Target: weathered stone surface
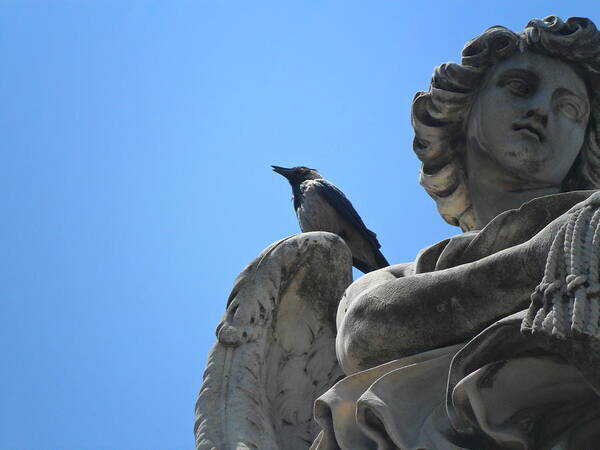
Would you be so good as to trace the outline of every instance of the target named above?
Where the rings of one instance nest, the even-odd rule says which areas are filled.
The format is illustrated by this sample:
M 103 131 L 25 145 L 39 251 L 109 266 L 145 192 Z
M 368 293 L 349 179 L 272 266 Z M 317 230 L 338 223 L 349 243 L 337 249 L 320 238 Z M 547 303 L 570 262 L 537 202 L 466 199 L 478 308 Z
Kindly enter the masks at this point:
M 218 341 L 211 351 L 196 409 L 195 437 L 197 449 L 307 449 L 317 433 L 318 427 L 312 419 L 313 401 L 342 376 L 334 350 L 335 332 L 334 317 L 339 300 L 352 279 L 352 255 L 342 239 L 330 233 L 312 232 L 296 235 L 282 240 L 265 249 L 239 276 L 235 283 L 228 302 L 227 311 L 217 329 Z
M 560 338 L 543 329 L 522 334 L 521 325 L 531 294 L 544 275 L 546 259 L 557 233 L 593 205 L 598 192 L 580 191 L 534 199 L 517 210 L 508 211 L 498 216 L 480 232 L 457 236 L 422 251 L 415 263 L 370 273 L 351 285 L 343 298 L 344 313 L 338 313 L 337 355 L 347 376 L 316 401 L 315 416 L 324 430 L 314 445 L 314 449 L 376 449 L 383 442 L 391 448 L 454 449 L 479 449 L 512 448 L 536 449 L 584 448 L 600 438 L 597 434 L 580 435 L 566 430 L 584 425 L 578 418 L 595 421 L 595 413 L 600 413 L 600 400 L 596 395 L 599 372 L 589 369 L 598 358 L 584 357 L 584 349 L 592 351 L 593 336 Z M 578 442 L 579 447 L 548 447 L 559 438 L 568 442 Z M 598 294 L 590 291 L 590 302 L 598 302 Z M 554 416 L 551 422 L 543 414 L 552 409 Z M 582 416 L 572 415 L 573 407 L 582 412 Z

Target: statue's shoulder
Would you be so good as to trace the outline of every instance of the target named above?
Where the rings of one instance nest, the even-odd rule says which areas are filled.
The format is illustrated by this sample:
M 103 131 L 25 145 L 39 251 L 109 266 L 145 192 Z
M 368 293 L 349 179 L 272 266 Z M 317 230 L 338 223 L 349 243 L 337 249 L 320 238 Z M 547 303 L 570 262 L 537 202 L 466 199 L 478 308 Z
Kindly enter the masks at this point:
M 473 230 L 456 235 L 424 248 L 419 252 L 413 265 L 413 273 L 421 273 L 444 269 L 475 261 L 503 250 L 520 244 L 530 239 L 550 223 L 555 220 L 588 202 L 596 201 L 600 206 L 600 190 L 580 190 L 538 197 L 525 203 L 519 208 L 506 211 L 500 214 L 481 230 Z

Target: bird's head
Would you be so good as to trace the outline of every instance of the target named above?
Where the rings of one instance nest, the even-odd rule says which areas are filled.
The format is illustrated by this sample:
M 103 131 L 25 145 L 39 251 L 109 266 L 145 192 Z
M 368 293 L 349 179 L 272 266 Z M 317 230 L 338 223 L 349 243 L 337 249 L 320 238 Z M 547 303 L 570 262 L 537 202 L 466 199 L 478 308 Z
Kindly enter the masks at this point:
M 314 169 L 309 168 L 302 166 L 295 167 L 291 168 L 286 168 L 272 165 L 273 171 L 287 178 L 291 185 L 303 183 L 302 182 L 307 180 L 322 179 L 322 176 Z

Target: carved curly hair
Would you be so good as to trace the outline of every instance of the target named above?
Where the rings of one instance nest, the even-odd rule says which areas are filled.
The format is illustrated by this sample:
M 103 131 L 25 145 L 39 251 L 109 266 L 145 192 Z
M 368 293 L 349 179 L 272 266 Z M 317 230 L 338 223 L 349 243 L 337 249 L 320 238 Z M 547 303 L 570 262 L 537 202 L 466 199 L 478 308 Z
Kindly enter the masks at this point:
M 422 163 L 420 183 L 435 201 L 442 217 L 452 225 L 460 226 L 464 232 L 476 227 L 465 170 L 463 150 L 465 146 L 466 124 L 472 103 L 489 68 L 518 51 L 528 50 L 560 59 L 571 65 L 587 84 L 591 107 L 588 128 L 582 149 L 563 183 L 563 191 L 600 188 L 600 34 L 593 22 L 586 18 L 570 18 L 565 22 L 554 15 L 541 19 L 530 20 L 522 33 L 515 33 L 502 26 L 493 26 L 466 44 L 462 52 L 461 64 L 447 63 L 435 68 L 428 92 L 418 92 L 415 96 L 412 107 L 412 123 L 415 133 L 413 148 Z

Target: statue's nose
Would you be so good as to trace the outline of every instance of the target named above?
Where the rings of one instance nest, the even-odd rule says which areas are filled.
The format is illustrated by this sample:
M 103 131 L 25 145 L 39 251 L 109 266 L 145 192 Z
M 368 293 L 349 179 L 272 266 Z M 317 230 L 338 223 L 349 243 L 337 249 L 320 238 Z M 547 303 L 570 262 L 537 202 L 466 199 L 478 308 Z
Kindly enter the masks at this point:
M 548 115 L 547 110 L 537 107 L 533 108 L 533 107 L 527 110 L 525 114 L 526 119 L 527 118 L 532 118 L 540 123 L 541 125 L 546 126 L 548 122 Z
M 546 126 L 548 122 L 548 117 L 551 106 L 552 99 L 550 94 L 544 91 L 540 91 L 530 99 L 530 101 L 525 111 L 524 116 L 526 118 L 535 120 L 541 124 L 542 126 Z

